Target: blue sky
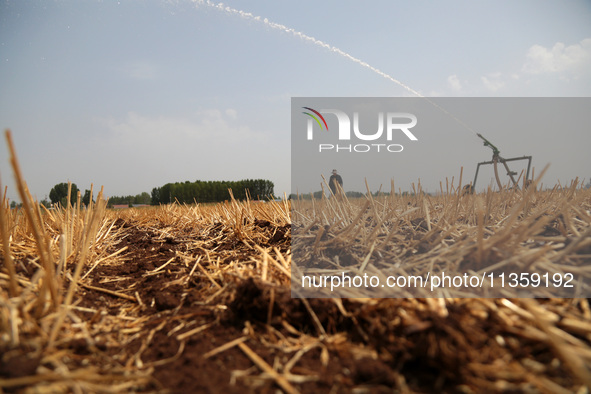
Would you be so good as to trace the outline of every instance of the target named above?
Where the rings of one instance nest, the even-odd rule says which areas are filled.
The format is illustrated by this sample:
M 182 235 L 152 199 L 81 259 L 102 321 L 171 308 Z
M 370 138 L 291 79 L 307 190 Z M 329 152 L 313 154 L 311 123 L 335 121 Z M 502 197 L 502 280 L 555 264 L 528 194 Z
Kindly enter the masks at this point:
M 23 172 L 33 195 L 42 200 L 56 183 L 72 181 L 82 190 L 104 185 L 107 196 L 136 194 L 173 181 L 260 178 L 273 180 L 276 194 L 290 191 L 290 98 L 315 96 L 382 97 L 413 96 L 408 90 L 343 56 L 265 22 L 281 24 L 338 48 L 395 78 L 425 96 L 462 97 L 591 97 L 591 5 L 590 1 L 356 1 L 225 1 L 226 12 L 213 3 L 186 1 L 0 1 L 0 127 L 12 129 Z M 544 146 L 544 136 L 518 139 L 517 146 L 508 136 L 486 136 L 517 155 L 534 154 L 534 163 L 539 169 L 552 162 L 546 183 L 567 182 L 576 176 L 591 178 L 591 162 L 586 148 L 591 144 L 591 133 L 566 131 L 560 146 Z M 0 174 L 11 199 L 19 200 L 13 183 L 4 136 L 0 144 Z M 482 160 L 490 160 L 490 152 L 477 140 L 466 139 L 465 149 L 482 153 Z M 449 176 L 458 175 L 457 162 L 439 162 L 425 165 L 449 166 Z M 417 180 L 416 173 L 397 177 L 401 187 Z M 475 166 L 471 156 L 463 165 L 470 177 Z M 240 16 L 236 9 L 253 14 Z M 424 185 L 435 190 L 439 185 Z

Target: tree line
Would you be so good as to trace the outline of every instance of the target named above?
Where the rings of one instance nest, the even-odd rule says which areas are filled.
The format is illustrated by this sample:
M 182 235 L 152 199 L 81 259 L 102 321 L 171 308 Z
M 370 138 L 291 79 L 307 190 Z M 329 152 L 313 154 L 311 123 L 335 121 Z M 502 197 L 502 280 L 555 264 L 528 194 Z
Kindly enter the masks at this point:
M 274 198 L 274 185 L 272 181 L 261 179 L 248 179 L 236 181 L 202 181 L 198 180 L 194 182 L 187 181 L 183 182 L 168 183 L 160 187 L 155 187 L 150 194 L 145 192 L 135 195 L 109 197 L 108 206 L 126 204 L 130 205 L 138 204 L 149 204 L 153 205 L 166 204 L 174 202 L 185 203 L 201 203 L 220 202 L 230 199 L 230 188 L 235 199 L 242 200 L 248 198 L 255 199 L 265 199 Z M 46 206 L 58 204 L 65 206 L 68 198 L 68 183 L 61 183 L 56 185 L 50 190 L 49 197 L 51 202 L 44 199 L 41 203 Z M 70 201 L 72 205 L 77 204 L 79 190 L 76 184 L 71 183 Z M 85 190 L 84 194 L 81 193 L 81 203 L 88 206 L 91 198 L 90 190 Z M 16 203 L 12 202 L 14 206 L 17 207 Z
M 121 205 L 126 204 L 130 206 L 137 204 L 144 204 L 148 205 L 151 204 L 151 198 L 150 194 L 146 192 L 141 193 L 136 195 L 120 196 L 115 196 L 109 197 L 108 204 L 109 208 L 113 205 Z
M 247 198 L 256 199 L 264 199 L 273 198 L 274 194 L 274 185 L 272 181 L 261 179 L 248 179 L 236 181 L 202 181 L 198 180 L 194 182 L 187 181 L 183 182 L 167 183 L 161 187 L 157 187 L 152 190 L 151 197 L 151 205 L 166 204 L 177 201 L 180 203 L 191 203 L 196 202 L 200 203 L 219 202 L 230 199 L 229 189 L 231 189 L 235 199 L 242 200 Z
M 296 199 L 311 200 L 312 198 L 317 199 L 321 199 L 324 193 L 326 197 L 330 196 L 329 192 L 318 191 L 310 193 L 302 194 L 298 195 L 293 193 L 289 195 L 289 199 L 298 200 Z M 346 197 L 351 199 L 367 197 L 367 193 L 364 193 L 355 191 L 347 191 L 345 193 Z M 391 192 L 377 191 L 370 194 L 374 197 L 383 196 L 390 196 Z M 413 192 L 406 191 L 399 193 L 395 193 L 396 196 L 413 196 L 416 194 Z M 419 192 L 424 195 L 433 195 L 430 193 L 426 193 L 423 191 Z

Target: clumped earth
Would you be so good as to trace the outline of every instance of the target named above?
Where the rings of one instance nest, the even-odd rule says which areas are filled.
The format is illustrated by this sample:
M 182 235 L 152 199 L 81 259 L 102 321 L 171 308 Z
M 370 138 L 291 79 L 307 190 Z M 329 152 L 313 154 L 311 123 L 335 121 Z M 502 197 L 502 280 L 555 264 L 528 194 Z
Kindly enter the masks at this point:
M 50 336 L 63 305 L 55 309 L 36 301 L 45 296 L 43 284 L 34 275 L 42 270 L 34 248 L 27 246 L 25 218 L 12 218 L 12 225 L 23 230 L 15 232 L 11 249 L 22 290 L 18 296 L 9 297 L 7 261 L 2 255 L 0 285 L 0 390 L 7 392 L 168 392 L 241 393 L 248 392 L 329 393 L 430 392 L 588 392 L 591 357 L 591 313 L 587 299 L 410 299 L 300 299 L 291 297 L 291 223 L 288 203 L 261 204 L 234 202 L 207 207 L 173 206 L 105 212 L 88 260 L 82 268 L 73 299 L 54 339 Z M 78 261 L 73 254 L 67 259 L 59 289 L 62 301 L 71 285 Z M 59 240 L 61 217 L 67 218 L 66 211 L 46 215 L 48 237 Z M 425 219 L 412 218 L 413 234 L 426 233 Z M 562 228 L 548 226 L 548 236 L 557 237 Z M 58 240 L 47 247 L 59 255 Z

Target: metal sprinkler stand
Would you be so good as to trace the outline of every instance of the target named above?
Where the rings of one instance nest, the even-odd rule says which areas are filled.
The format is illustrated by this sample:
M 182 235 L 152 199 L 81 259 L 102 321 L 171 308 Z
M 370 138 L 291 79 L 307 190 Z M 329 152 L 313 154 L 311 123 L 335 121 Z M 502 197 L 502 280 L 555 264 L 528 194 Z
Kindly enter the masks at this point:
M 507 162 L 523 160 L 528 160 L 528 164 L 525 179 L 525 184 L 527 185 L 529 178 L 532 156 L 527 156 L 511 158 L 506 159 L 500 156 L 500 150 L 485 138 L 481 134 L 477 133 L 477 136 L 481 138 L 484 142 L 484 146 L 487 146 L 491 148 L 493 152 L 492 160 L 478 163 L 477 166 L 474 180 L 470 188 L 472 191 L 475 190 L 479 169 L 481 165 L 485 165 L 492 164 L 494 168 L 494 173 L 500 191 L 502 189 L 502 185 L 498 173 L 497 165 L 499 162 L 503 164 L 512 182 L 514 187 L 519 188 L 518 184 L 514 177 L 517 173 L 509 169 Z

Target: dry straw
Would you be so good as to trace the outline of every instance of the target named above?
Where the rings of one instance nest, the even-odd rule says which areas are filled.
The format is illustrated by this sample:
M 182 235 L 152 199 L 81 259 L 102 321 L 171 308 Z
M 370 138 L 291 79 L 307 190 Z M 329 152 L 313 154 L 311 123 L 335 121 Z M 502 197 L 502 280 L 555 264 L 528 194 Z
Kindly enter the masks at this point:
M 17 183 L 24 208 L 10 211 L 5 190 L 0 207 L 3 255 L 0 276 L 0 389 L 30 392 L 164 392 L 195 391 L 189 376 L 202 372 L 221 391 L 237 390 L 299 392 L 376 392 L 394 389 L 403 392 L 588 392 L 591 357 L 591 309 L 586 299 L 460 298 L 471 295 L 468 290 L 443 292 L 444 298 L 412 298 L 409 289 L 401 289 L 398 298 L 291 299 L 292 283 L 296 292 L 302 272 L 328 275 L 342 270 L 373 275 L 408 275 L 440 270 L 466 270 L 475 274 L 494 269 L 576 270 L 580 292 L 587 291 L 584 281 L 591 273 L 587 267 L 591 259 L 591 193 L 576 182 L 543 191 L 506 189 L 467 196 L 454 178 L 440 186 L 440 195 L 424 195 L 420 181 L 413 185 L 414 194 L 393 193 L 358 199 L 339 198 L 258 203 L 233 199 L 221 204 L 172 205 L 117 211 L 108 210 L 102 193 L 86 208 L 79 203 L 45 211 L 30 196 L 20 174 Z M 290 248 L 291 224 L 302 238 Z M 186 365 L 199 365 L 199 371 L 177 376 Z M 20 173 L 14 147 L 10 144 L 14 173 Z M 364 297 L 357 289 L 343 289 L 347 297 Z M 22 366 L 19 376 L 3 366 L 11 363 Z
M 109 371 L 94 367 L 88 368 L 81 365 L 73 370 L 65 365 L 72 356 L 56 347 L 79 338 L 94 349 L 94 341 L 74 310 L 93 311 L 87 308 L 78 308 L 73 304 L 79 286 L 92 287 L 87 284 L 79 284 L 82 271 L 90 261 L 105 259 L 103 247 L 108 247 L 116 233 L 109 234 L 112 228 L 105 216 L 106 203 L 102 191 L 98 194 L 97 203 L 81 209 L 79 194 L 77 206 L 72 206 L 68 195 L 67 205 L 48 210 L 32 198 L 22 175 L 11 133 L 7 129 L 6 137 L 17 188 L 23 206 L 22 210 L 10 210 L 5 191 L 0 205 L 0 228 L 2 235 L 3 263 L 8 275 L 0 274 L 0 313 L 8 312 L 8 318 L 0 321 L 0 336 L 12 338 L 9 344 L 0 339 L 0 365 L 12 364 L 10 356 L 28 359 L 27 365 L 39 364 L 36 374 L 27 376 L 0 378 L 0 389 L 26 386 L 37 387 L 43 392 L 92 390 L 100 385 L 105 388 L 100 391 L 113 391 L 143 385 L 151 379 L 143 372 L 128 374 L 114 368 Z M 62 366 L 51 372 L 42 372 L 44 359 Z M 9 291 L 7 298 L 3 290 L 4 286 L 3 277 L 7 279 Z M 36 270 L 34 274 L 27 276 L 31 269 Z M 112 259 L 118 252 L 110 254 Z M 18 356 L 21 350 L 25 356 Z
M 448 193 L 441 195 L 426 195 L 419 184 L 413 187 L 416 192 L 406 195 L 394 194 L 376 197 L 369 193 L 365 199 L 350 200 L 343 195 L 328 199 L 310 200 L 300 199 L 294 203 L 293 217 L 296 228 L 292 246 L 299 272 L 319 278 L 342 275 L 343 271 L 351 275 L 361 275 L 371 269 L 379 276 L 398 276 L 427 278 L 427 274 L 479 275 L 489 281 L 492 273 L 498 282 L 485 292 L 479 287 L 464 286 L 437 291 L 436 295 L 448 297 L 506 296 L 521 297 L 536 294 L 541 297 L 587 294 L 591 293 L 591 273 L 587 251 L 591 242 L 591 230 L 589 216 L 589 190 L 583 189 L 576 180 L 568 187 L 557 187 L 548 191 L 536 191 L 539 179 L 525 190 L 505 188 L 497 192 L 490 190 L 483 194 L 466 194 L 452 182 L 447 184 Z M 521 273 L 553 282 L 554 276 L 577 286 L 574 292 L 560 286 L 508 286 L 509 275 Z M 377 288 L 363 294 L 355 288 L 340 288 L 340 297 L 356 297 L 363 296 L 392 297 L 409 296 L 412 286 L 401 288 Z M 336 293 L 324 288 L 317 291 L 316 295 L 332 296 Z M 426 296 L 430 293 L 416 288 L 415 294 Z M 505 276 L 505 286 L 501 289 L 500 274 Z M 544 176 L 545 168 L 538 177 Z

